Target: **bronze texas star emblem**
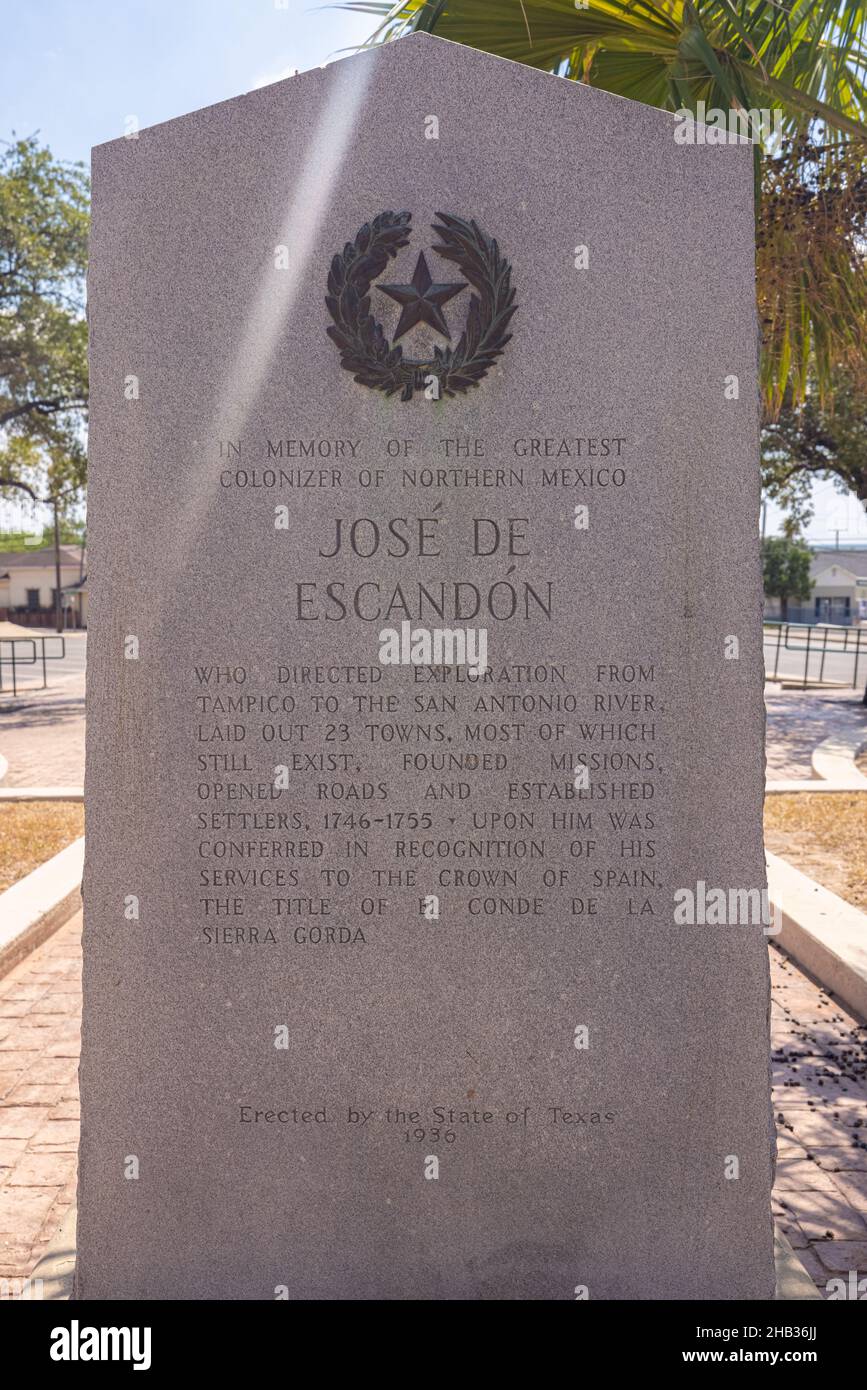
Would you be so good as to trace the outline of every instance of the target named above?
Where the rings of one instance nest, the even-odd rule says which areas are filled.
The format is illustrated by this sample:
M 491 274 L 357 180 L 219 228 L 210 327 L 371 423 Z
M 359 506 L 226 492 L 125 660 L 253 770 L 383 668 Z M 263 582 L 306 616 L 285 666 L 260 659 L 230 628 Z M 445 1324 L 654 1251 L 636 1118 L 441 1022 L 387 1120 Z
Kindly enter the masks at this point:
M 360 228 L 353 242 L 347 242 L 342 252 L 333 257 L 328 275 L 326 304 L 334 322 L 326 330 L 340 350 L 341 365 L 361 384 L 408 401 L 418 389 L 434 399 L 461 394 L 478 385 L 512 338 L 507 327 L 517 307 L 511 281 L 511 265 L 503 256 L 495 239 L 488 238 L 475 221 L 440 212 L 432 228 L 440 240 L 432 251 L 458 268 L 463 278 L 449 282 L 434 280 L 423 250 L 419 255 L 411 279 L 405 283 L 374 284 L 392 259 L 411 242 L 411 213 L 384 211 Z M 422 323 L 449 341 L 447 347 L 433 346 L 433 356 L 422 360 L 405 357 L 397 339 Z M 402 310 L 392 344 L 371 309 L 370 288 L 397 302 Z M 443 306 L 470 290 L 464 329 L 454 347 Z

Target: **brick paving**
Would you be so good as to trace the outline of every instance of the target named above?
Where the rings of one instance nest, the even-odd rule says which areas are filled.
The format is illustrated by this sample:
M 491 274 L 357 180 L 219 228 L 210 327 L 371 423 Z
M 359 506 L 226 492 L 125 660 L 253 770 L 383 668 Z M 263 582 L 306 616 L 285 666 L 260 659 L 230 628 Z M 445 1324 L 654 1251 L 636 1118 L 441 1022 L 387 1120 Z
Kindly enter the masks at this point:
M 85 720 L 84 673 L 58 683 L 57 689 L 22 693 L 17 697 L 5 696 L 0 709 L 0 751 L 9 764 L 3 787 L 60 786 L 82 787 L 84 778 Z
M 801 1260 L 823 1293 L 828 1279 L 855 1270 L 862 1279 L 867 1271 L 867 1030 L 775 947 L 771 948 L 772 990 L 773 1102 L 778 1125 L 779 1153 L 773 1208 Z M 0 982 L 0 1278 L 23 1280 L 30 1274 L 75 1197 L 78 1126 L 78 1078 L 81 914 L 77 915 Z
M 859 1280 L 867 1277 L 867 1030 L 846 1008 L 803 973 L 781 950 L 771 947 L 773 1104 L 778 1136 L 778 1163 L 773 1203 L 775 1215 L 802 1263 L 824 1294 L 828 1279 L 855 1271 Z
M 30 1274 L 75 1198 L 79 1120 L 78 1071 L 81 996 L 80 991 L 80 912 L 0 981 L 0 1280 L 22 1280 Z M 0 1294 L 15 1296 L 15 1284 L 7 1284 Z
M 862 703 L 861 690 L 785 691 L 765 686 L 767 781 L 811 779 L 812 775 L 811 755 L 814 749 L 826 738 L 834 734 L 859 735 L 867 742 L 867 707 Z
M 0 752 L 10 765 L 2 783 L 3 787 L 60 786 L 81 787 L 84 779 L 86 635 L 79 633 L 66 634 L 66 657 L 61 661 L 48 663 L 48 690 L 39 689 L 41 668 L 23 668 L 17 696 L 10 693 L 8 658 L 3 667 L 4 688 L 0 694 Z

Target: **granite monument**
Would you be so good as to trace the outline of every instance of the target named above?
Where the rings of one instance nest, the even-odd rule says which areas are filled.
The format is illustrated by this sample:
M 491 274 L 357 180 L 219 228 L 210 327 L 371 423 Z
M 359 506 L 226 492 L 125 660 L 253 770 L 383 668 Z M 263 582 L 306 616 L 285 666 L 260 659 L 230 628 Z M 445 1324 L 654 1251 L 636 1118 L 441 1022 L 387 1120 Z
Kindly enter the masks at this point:
M 96 148 L 89 302 L 92 366 L 87 802 L 78 1298 L 175 1299 L 761 1299 L 773 1296 L 767 946 L 762 839 L 763 729 L 752 150 L 743 142 L 682 144 L 670 115 L 421 33 Z

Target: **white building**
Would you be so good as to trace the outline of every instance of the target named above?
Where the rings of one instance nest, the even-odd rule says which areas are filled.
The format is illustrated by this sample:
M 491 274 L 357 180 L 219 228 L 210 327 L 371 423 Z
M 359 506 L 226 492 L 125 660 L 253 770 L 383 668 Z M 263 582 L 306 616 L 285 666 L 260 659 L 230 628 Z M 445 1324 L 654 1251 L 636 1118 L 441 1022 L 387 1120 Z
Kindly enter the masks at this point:
M 7 620 L 25 626 L 54 626 L 56 574 L 54 546 L 16 552 L 0 552 L 0 621 Z M 73 545 L 62 545 L 60 549 L 61 567 L 61 590 L 67 627 L 83 627 L 87 624 L 86 589 L 81 582 L 85 574 L 84 557 L 80 548 Z
M 848 559 L 845 563 L 838 559 L 836 552 L 816 554 L 810 571 L 816 582 L 811 599 L 816 622 L 848 625 L 867 624 L 867 552 Z
M 827 549 L 814 551 L 809 573 L 813 584 L 810 598 L 802 603 L 792 599 L 788 603 L 788 621 L 792 623 L 827 624 L 846 626 L 867 625 L 867 548 L 848 550 Z M 779 621 L 781 617 L 781 604 L 778 598 L 765 597 L 764 616 L 769 621 Z

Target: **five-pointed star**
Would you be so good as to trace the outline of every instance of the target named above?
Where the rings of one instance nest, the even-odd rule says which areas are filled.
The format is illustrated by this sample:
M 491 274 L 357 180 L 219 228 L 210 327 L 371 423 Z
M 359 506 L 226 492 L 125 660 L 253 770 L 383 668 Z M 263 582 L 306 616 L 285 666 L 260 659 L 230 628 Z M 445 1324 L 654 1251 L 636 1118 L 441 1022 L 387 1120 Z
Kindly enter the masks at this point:
M 395 341 L 419 323 L 425 322 L 448 339 L 451 335 L 440 307 L 468 286 L 466 282 L 443 284 L 432 281 L 423 251 L 419 256 L 411 283 L 403 285 L 393 284 L 388 285 L 378 284 L 378 288 L 403 307 L 395 335 Z

